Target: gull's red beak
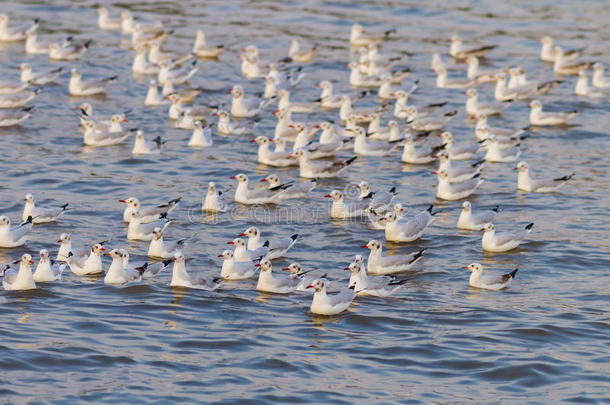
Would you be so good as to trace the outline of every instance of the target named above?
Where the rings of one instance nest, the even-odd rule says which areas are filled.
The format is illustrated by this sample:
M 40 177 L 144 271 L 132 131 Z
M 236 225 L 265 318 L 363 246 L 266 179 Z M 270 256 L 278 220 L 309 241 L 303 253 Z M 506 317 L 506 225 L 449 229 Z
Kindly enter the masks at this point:
M 431 171 L 430 174 L 437 175 L 438 173 L 439 172 L 433 171 Z
M 282 270 L 285 271 L 289 271 L 290 270 L 289 267 L 283 267 Z
M 514 167 L 513 170 L 519 170 L 519 168 L 518 167 Z
M 122 122 L 128 122 L 128 119 L 127 118 L 123 118 Z
M 126 200 L 122 199 L 118 200 L 119 202 L 126 203 Z
M 248 142 L 253 143 L 257 142 L 256 141 L 255 139 L 252 139 Z
M 237 236 L 241 237 L 245 237 L 247 235 L 245 233 L 241 233 Z
M 227 92 L 227 94 L 231 94 L 233 90 L 233 88 L 230 88 Z
M 267 180 L 268 179 L 264 178 L 259 181 L 263 182 L 267 182 Z
M 216 112 L 215 112 L 211 115 L 215 116 L 219 116 L 220 115 Z
M 102 247 L 100 250 L 101 251 L 105 251 L 105 248 Z
M 223 254 L 220 254 L 216 257 L 223 257 Z
M 313 286 L 312 285 L 309 285 L 305 288 L 309 289 L 307 288 L 313 288 Z
M 327 194 L 323 197 L 327 198 L 331 198 L 332 196 L 329 194 Z
M 368 245 L 367 244 L 363 244 L 362 246 L 361 244 L 361 248 L 368 248 Z
M 226 243 L 228 244 L 234 244 L 234 242 L 233 241 L 229 241 L 229 242 Z
M 235 176 L 231 176 L 230 179 L 236 179 L 236 177 Z
M 344 270 L 350 270 L 350 268 L 349 267 L 345 267 Z
M 272 138 L 268 138 L 268 141 L 274 143 L 274 140 Z
M 463 269 L 467 269 L 470 267 L 466 266 L 462 266 Z
M 64 241 L 62 239 L 58 239 L 57 242 L 57 243 L 61 243 Z
M 260 263 L 256 263 L 255 266 L 256 267 L 260 267 L 261 266 Z

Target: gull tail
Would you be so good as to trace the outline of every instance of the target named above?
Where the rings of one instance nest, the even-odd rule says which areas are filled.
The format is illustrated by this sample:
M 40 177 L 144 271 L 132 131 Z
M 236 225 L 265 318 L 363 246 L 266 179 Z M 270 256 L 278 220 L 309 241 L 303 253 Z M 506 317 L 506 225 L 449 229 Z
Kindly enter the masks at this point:
M 409 263 L 409 264 L 413 264 L 414 263 L 422 258 L 424 253 L 426 250 L 427 249 L 423 249 L 421 250 L 415 254 Z
M 575 173 L 570 173 L 572 174 L 568 175 L 558 178 L 554 179 L 554 181 L 567 181 L 571 179 L 575 176 Z
M 533 228 L 534 224 L 535 223 L 531 223 L 529 224 L 524 228 L 529 231 L 530 230 Z
M 510 277 L 514 279 L 519 269 L 517 267 L 516 269 L 509 273 Z

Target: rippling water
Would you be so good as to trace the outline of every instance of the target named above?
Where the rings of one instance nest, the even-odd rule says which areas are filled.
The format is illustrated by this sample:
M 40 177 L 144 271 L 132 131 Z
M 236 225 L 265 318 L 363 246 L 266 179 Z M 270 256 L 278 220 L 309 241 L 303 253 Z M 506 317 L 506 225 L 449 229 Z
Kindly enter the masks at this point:
M 551 110 L 582 109 L 573 127 L 537 131 L 525 143 L 524 156 L 541 177 L 577 171 L 576 179 L 556 194 L 524 194 L 515 192 L 516 177 L 510 164 L 488 164 L 481 192 L 470 200 L 477 206 L 502 205 L 505 209 L 497 224 L 502 229 L 535 221 L 534 233 L 521 248 L 504 254 L 482 254 L 478 232 L 459 232 L 455 226 L 461 202 L 436 202 L 443 211 L 425 237 L 411 244 L 386 244 L 391 255 L 428 248 L 420 269 L 409 274 L 406 292 L 392 299 L 359 297 L 348 312 L 336 318 L 311 316 L 309 294 L 271 295 L 254 292 L 255 281 L 237 282 L 216 293 L 169 288 L 170 271 L 149 282 L 124 288 L 107 287 L 99 280 L 66 275 L 63 281 L 31 292 L 1 292 L 0 401 L 8 403 L 45 402 L 251 402 L 314 403 L 609 402 L 609 269 L 608 100 L 592 101 L 572 97 L 574 78 L 566 78 L 566 83 L 542 98 Z M 262 83 L 241 78 L 235 54 L 246 43 L 258 44 L 265 59 L 284 57 L 292 35 L 320 45 L 315 63 L 303 66 L 308 76 L 293 98 L 305 100 L 319 96 L 312 84 L 322 79 L 335 80 L 338 92 L 347 91 L 348 30 L 352 23 L 361 22 L 375 32 L 395 27 L 398 32 L 384 46 L 384 52 L 411 52 L 409 63 L 424 84 L 413 97 L 417 104 L 449 99 L 453 106 L 462 108 L 465 97 L 456 90 L 436 90 L 429 64 L 432 52 L 446 52 L 450 35 L 459 33 L 469 40 L 500 44 L 487 61 L 497 67 L 520 63 L 532 78 L 553 78 L 550 67 L 538 61 L 539 37 L 549 33 L 567 47 L 587 46 L 587 57 L 608 64 L 610 6 L 605 1 L 465 2 L 459 7 L 443 1 L 413 2 L 384 1 L 144 2 L 2 2 L 2 10 L 19 22 L 38 17 L 42 19 L 41 38 L 74 37 L 95 40 L 86 60 L 66 65 L 80 67 L 86 77 L 120 74 L 105 97 L 90 99 L 96 110 L 109 114 L 121 108 L 132 108 L 131 121 L 149 134 L 168 138 L 166 151 L 158 158 L 133 158 L 130 145 L 95 149 L 83 148 L 73 107 L 84 100 L 68 97 L 66 74 L 59 85 L 48 86 L 33 103 L 37 113 L 20 127 L 0 129 L 1 210 L 16 222 L 21 213 L 23 195 L 31 191 L 41 203 L 70 202 L 75 208 L 56 223 L 35 227 L 27 247 L 0 251 L 0 262 L 45 248 L 55 252 L 57 235 L 68 230 L 78 246 L 113 236 L 112 247 L 126 246 L 119 199 L 134 195 L 148 203 L 184 196 L 168 239 L 192 236 L 186 251 L 190 270 L 210 275 L 219 273 L 218 253 L 251 223 L 259 222 L 263 232 L 304 235 L 302 240 L 276 268 L 294 260 L 329 273 L 341 285 L 346 277 L 342 269 L 369 239 L 384 237 L 361 222 L 329 221 L 325 192 L 365 179 L 376 187 L 395 185 L 412 214 L 434 200 L 435 180 L 428 172 L 433 166 L 404 166 L 397 158 L 359 158 L 342 179 L 326 180 L 303 205 L 303 221 L 278 220 L 278 210 L 264 212 L 238 207 L 231 213 L 202 219 L 199 210 L 202 193 L 210 179 L 227 187 L 239 169 L 256 179 L 271 170 L 255 163 L 255 148 L 244 138 L 215 136 L 215 146 L 198 152 L 185 146 L 191 133 L 170 128 L 165 108 L 148 109 L 142 106 L 148 79 L 133 79 L 129 43 L 118 33 L 97 30 L 94 4 L 110 5 L 113 14 L 124 7 L 147 19 L 164 19 L 177 32 L 165 48 L 186 53 L 197 28 L 203 28 L 210 41 L 227 45 L 218 62 L 204 61 L 192 84 L 212 89 L 203 99 L 227 101 L 226 88 L 243 82 L 248 93 L 261 91 Z M 468 288 L 468 272 L 459 268 L 476 260 L 497 271 L 521 268 L 516 280 L 506 291 L 492 292 Z M 4 80 L 16 77 L 16 67 L 25 60 L 37 66 L 58 66 L 42 56 L 25 55 L 22 44 L 2 45 L 0 68 Z M 521 127 L 527 123 L 526 103 L 518 103 L 492 124 Z M 463 109 L 448 128 L 462 141 L 473 139 L 471 124 L 464 120 Z M 257 133 L 270 135 L 276 120 L 267 113 L 257 126 Z M 128 243 L 136 259 L 144 259 L 147 242 Z M 277 171 L 287 179 L 299 175 L 292 168 Z M 484 98 L 493 95 L 490 87 L 483 88 Z M 374 105 L 371 96 L 361 103 Z M 318 113 L 314 119 L 334 116 Z

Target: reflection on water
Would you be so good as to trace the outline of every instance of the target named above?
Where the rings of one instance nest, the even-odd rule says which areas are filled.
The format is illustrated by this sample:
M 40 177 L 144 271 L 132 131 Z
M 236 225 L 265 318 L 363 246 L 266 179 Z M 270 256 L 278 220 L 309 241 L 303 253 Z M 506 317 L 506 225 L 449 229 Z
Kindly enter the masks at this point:
M 133 158 L 130 139 L 125 146 L 102 148 L 83 147 L 74 106 L 86 99 L 68 97 L 66 74 L 57 85 L 46 86 L 33 104 L 35 115 L 18 128 L 0 128 L 2 212 L 16 222 L 21 214 L 22 195 L 29 192 L 42 202 L 70 202 L 74 207 L 60 222 L 36 226 L 26 247 L 0 251 L 0 263 L 46 248 L 55 253 L 57 235 L 70 231 L 75 247 L 111 238 L 110 247 L 129 247 L 134 262 L 145 260 L 147 242 L 126 242 L 119 198 L 136 196 L 147 205 L 183 196 L 166 234 L 168 240 L 188 238 L 186 251 L 190 273 L 217 276 L 226 242 L 255 222 L 268 237 L 298 233 L 303 238 L 274 269 L 296 262 L 329 274 L 335 290 L 347 284 L 347 272 L 342 270 L 369 239 L 383 240 L 382 232 L 368 229 L 363 222 L 330 220 L 326 193 L 366 179 L 374 189 L 395 185 L 409 216 L 433 203 L 441 210 L 429 232 L 418 242 L 384 245 L 388 255 L 428 249 L 418 268 L 404 275 L 408 280 L 404 294 L 395 298 L 358 297 L 347 313 L 326 318 L 309 313 L 311 294 L 278 295 L 255 292 L 256 280 L 235 281 L 216 293 L 169 287 L 171 269 L 142 285 L 119 288 L 104 286 L 101 276 L 83 277 L 66 274 L 61 282 L 42 286 L 34 292 L 1 292 L 0 342 L 3 398 L 10 403 L 41 401 L 112 403 L 141 402 L 245 402 L 245 397 L 257 403 L 607 402 L 608 282 L 609 253 L 607 216 L 610 200 L 606 180 L 608 169 L 609 100 L 577 100 L 572 94 L 575 78 L 565 76 L 563 84 L 541 99 L 550 110 L 581 109 L 573 127 L 553 129 L 535 128 L 523 145 L 524 158 L 541 178 L 576 171 L 576 179 L 557 194 L 515 193 L 516 177 L 511 164 L 488 164 L 483 173 L 486 182 L 471 201 L 475 207 L 503 206 L 496 227 L 507 231 L 535 221 L 531 239 L 517 250 L 502 254 L 481 253 L 481 233 L 455 229 L 461 202 L 435 201 L 434 164 L 420 166 L 401 164 L 397 155 L 385 159 L 361 157 L 346 171 L 346 178 L 324 179 L 308 200 L 261 208 L 237 206 L 224 214 L 202 215 L 200 202 L 210 180 L 232 197 L 236 184 L 229 177 L 244 171 L 254 182 L 271 171 L 254 161 L 256 150 L 246 136 L 214 136 L 214 147 L 197 150 L 186 147 L 191 132 L 171 128 L 165 106 L 151 109 L 142 106 L 150 77 L 132 77 L 130 41 L 118 33 L 97 31 L 93 2 L 40 2 L 30 3 L 2 2 L 2 11 L 18 22 L 41 18 L 40 39 L 60 39 L 71 33 L 79 40 L 94 39 L 87 60 L 65 63 L 25 54 L 22 43 L 0 45 L 0 69 L 6 81 L 16 78 L 16 67 L 25 61 L 41 69 L 62 66 L 79 68 L 88 78 L 120 75 L 105 97 L 86 98 L 101 115 L 131 109 L 129 127 L 140 127 L 149 138 L 160 135 L 168 141 L 161 156 Z M 211 43 L 224 43 L 227 51 L 217 60 L 201 60 L 192 85 L 212 90 L 201 95 L 201 103 L 227 103 L 226 90 L 239 82 L 249 95 L 262 92 L 262 81 L 242 79 L 235 55 L 245 44 L 257 43 L 265 60 L 285 58 L 291 37 L 301 37 L 307 45 L 320 44 L 315 62 L 302 67 L 306 76 L 292 98 L 305 101 L 320 97 L 313 83 L 331 79 L 338 93 L 347 93 L 348 29 L 356 20 L 377 33 L 396 26 L 397 32 L 383 47 L 388 54 L 411 53 L 407 62 L 422 85 L 411 97 L 417 106 L 446 100 L 452 108 L 463 108 L 449 127 L 459 143 L 472 140 L 472 125 L 463 114 L 464 96 L 458 91 L 436 89 L 429 65 L 432 52 L 446 52 L 451 34 L 499 46 L 485 63 L 495 69 L 519 63 L 533 80 L 554 79 L 549 66 L 538 61 L 540 35 L 551 34 L 566 48 L 586 47 L 587 57 L 608 63 L 608 5 L 604 2 L 542 4 L 490 1 L 463 8 L 444 2 L 230 2 L 185 2 L 109 3 L 112 15 L 127 7 L 146 20 L 166 20 L 175 33 L 164 48 L 178 53 L 190 50 L 196 29 L 203 29 Z M 460 268 L 476 260 L 494 272 L 521 269 L 509 289 L 499 292 L 468 288 L 469 272 Z M 527 103 L 518 102 L 490 123 L 506 127 L 527 126 Z M 256 124 L 256 135 L 272 136 L 276 119 L 267 111 Z M 297 120 L 337 120 L 336 112 L 323 111 L 310 116 L 295 114 Z M 283 180 L 298 179 L 295 168 L 274 169 Z M 358 100 L 358 106 L 373 106 L 378 102 L 373 94 Z M 483 99 L 491 99 L 492 87 L 481 86 Z

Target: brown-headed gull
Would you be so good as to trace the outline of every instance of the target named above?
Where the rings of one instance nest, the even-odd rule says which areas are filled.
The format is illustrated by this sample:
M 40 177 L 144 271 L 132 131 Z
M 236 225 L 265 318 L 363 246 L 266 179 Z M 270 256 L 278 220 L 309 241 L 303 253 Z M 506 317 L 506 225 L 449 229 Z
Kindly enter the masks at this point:
M 34 197 L 30 194 L 27 194 L 24 199 L 25 203 L 24 209 L 22 215 L 22 220 L 25 221 L 32 215 L 34 225 L 42 223 L 52 222 L 56 220 L 68 210 L 69 203 L 64 204 L 61 206 L 53 208 L 46 208 L 40 207 L 35 205 Z
M 176 252 L 173 258 L 174 263 L 172 273 L 172 278 L 170 284 L 173 287 L 183 287 L 210 291 L 214 291 L 220 287 L 220 278 L 193 277 L 188 274 L 185 262 L 185 256 L 180 252 Z
M 42 90 L 42 88 L 39 88 L 33 91 L 26 90 L 15 94 L 0 94 L 0 109 L 16 108 L 25 107 L 26 104 L 37 96 Z
M 296 39 L 292 39 L 290 47 L 288 53 L 288 57 L 294 62 L 304 63 L 305 62 L 311 62 L 315 54 L 318 45 L 315 45 L 311 48 L 306 49 L 302 49 L 300 42 Z
M 99 28 L 109 30 L 121 30 L 122 26 L 122 20 L 120 16 L 116 17 L 110 17 L 108 9 L 104 7 L 99 7 L 96 11 L 98 15 L 98 24 Z
M 271 261 L 265 257 L 260 262 L 255 265 L 260 268 L 260 272 L 256 288 L 258 291 L 279 294 L 287 294 L 296 291 L 296 288 L 300 281 L 298 278 L 294 278 L 283 274 L 273 274 Z
M 457 110 L 445 112 L 440 115 L 421 114 L 417 107 L 413 106 L 408 106 L 405 110 L 407 117 L 409 128 L 416 131 L 435 131 L 442 130 L 445 125 L 457 115 Z
M 509 138 L 516 137 L 522 134 L 527 128 L 519 128 L 515 129 L 511 128 L 506 128 L 494 126 L 494 127 L 489 126 L 487 116 L 486 114 L 478 114 L 477 119 L 475 130 L 475 135 L 478 141 L 486 139 L 489 134 L 493 134 L 500 138 Z M 488 131 L 484 131 L 485 127 Z
M 164 218 L 147 223 L 142 223 L 140 217 L 141 219 L 141 214 L 138 210 L 134 210 L 131 214 L 131 220 L 129 223 L 127 233 L 127 240 L 135 240 L 150 241 L 154 236 L 153 232 L 155 228 L 160 227 L 163 233 L 166 228 L 171 222 Z
M 237 180 L 238 184 L 235 193 L 235 201 L 239 203 L 248 205 L 257 204 L 264 204 L 277 203 L 282 190 L 278 191 L 272 191 L 264 189 L 253 189 L 249 188 L 249 178 L 244 174 L 240 173 L 230 178 Z
M 391 81 L 389 76 L 385 75 L 381 77 L 381 84 L 378 90 L 378 97 L 383 100 L 389 100 L 398 98 L 398 96 L 404 94 L 405 99 L 414 92 L 419 86 L 420 81 L 416 80 L 412 82 L 409 88 L 405 89 L 394 87 L 391 85 Z
M 296 243 L 299 234 L 293 234 L 292 236 L 288 237 L 266 240 L 266 247 L 268 251 L 265 256 L 270 260 L 276 259 L 285 255 L 290 248 Z M 249 251 L 256 251 L 263 246 L 263 242 L 261 240 L 260 230 L 256 227 L 250 227 L 238 235 L 240 237 L 248 237 L 247 247 Z
M 157 79 L 160 84 L 164 85 L 166 81 L 171 81 L 174 85 L 183 84 L 189 80 L 198 70 L 197 61 L 193 61 L 190 65 L 183 66 L 182 68 L 177 69 L 173 69 L 176 65 L 169 61 L 160 61 L 159 64 L 159 70 Z
M 168 52 L 164 52 L 161 48 L 161 43 L 155 40 L 150 43 L 149 48 L 148 58 L 150 62 L 159 64 L 163 61 L 171 61 L 171 67 L 175 67 L 179 66 L 194 57 L 191 53 L 185 54 L 179 54 Z
M 20 65 L 20 80 L 23 82 L 28 82 L 35 85 L 43 85 L 48 84 L 54 82 L 59 75 L 64 71 L 64 67 L 55 68 L 50 70 L 34 73 L 30 64 L 24 63 Z
M 114 249 L 104 254 L 112 258 L 112 262 L 105 274 L 104 281 L 105 284 L 118 285 L 124 285 L 128 283 L 141 281 L 144 268 L 139 271 L 134 268 L 124 268 L 123 261 L 123 255 L 119 249 Z
M 513 162 L 517 160 L 520 156 L 522 152 L 519 148 L 520 144 L 518 142 L 515 146 L 503 147 L 502 144 L 494 134 L 490 134 L 483 142 L 484 145 L 487 149 L 484 160 L 488 162 L 498 163 Z
M 318 102 L 290 102 L 290 96 L 291 94 L 289 90 L 281 89 L 276 92 L 279 98 L 278 103 L 278 109 L 287 109 L 295 113 L 310 113 L 315 111 L 319 107 L 320 103 Z
M 467 165 L 457 166 L 451 162 L 452 160 L 446 150 L 441 150 L 436 156 L 440 162 L 437 172 L 444 171 L 448 174 L 449 183 L 458 183 L 469 180 L 480 173 L 483 166 L 483 161 L 476 162 L 471 165 Z
M 169 259 L 152 263 L 146 262 L 135 264 L 130 263 L 130 256 L 129 252 L 125 249 L 119 249 L 120 252 L 123 257 L 123 270 L 136 270 L 142 275 L 142 279 L 149 279 L 154 277 L 171 264 L 173 260 Z
M 479 115 L 484 114 L 488 116 L 502 114 L 503 111 L 510 106 L 510 104 L 504 103 L 495 102 L 487 103 L 479 102 L 478 98 L 478 94 L 477 90 L 473 88 L 469 88 L 466 92 L 467 97 L 466 106 L 466 112 L 469 116 L 473 117 L 477 117 Z
M 518 88 L 508 89 L 506 79 L 506 73 L 500 73 L 495 76 L 495 85 L 494 96 L 497 101 L 503 101 L 526 100 L 531 98 L 538 93 L 536 88 L 526 87 L 522 88 Z
M 72 273 L 79 275 L 99 274 L 103 272 L 101 256 L 106 249 L 101 245 L 104 242 L 93 245 L 88 256 L 77 256 L 70 252 L 68 253 L 68 257 L 66 261 Z
M 38 41 L 37 32 L 34 30 L 26 32 L 25 51 L 29 54 L 49 54 L 50 48 L 51 43 L 46 43 Z M 66 47 L 70 45 L 72 37 L 67 37 L 64 42 L 61 46 Z
M 386 221 L 385 236 L 387 241 L 404 242 L 409 242 L 420 238 L 423 233 L 434 220 L 434 214 L 432 211 L 433 206 L 431 204 L 427 209 L 422 211 L 410 218 L 398 218 L 395 212 L 390 212 L 384 217 Z
M 62 233 L 57 241 L 60 245 L 56 258 L 56 261 L 60 261 L 63 262 L 67 261 L 69 253 L 72 252 L 72 254 L 78 258 L 86 259 L 89 254 L 90 249 L 86 247 L 78 248 L 73 248 L 72 246 L 71 235 L 67 233 Z
M 14 94 L 19 93 L 25 90 L 29 87 L 30 83 L 17 82 L 13 80 L 9 81 L 4 81 L 0 82 L 0 94 Z
M 388 256 L 384 256 L 382 250 L 383 250 L 382 245 L 378 240 L 372 240 L 360 247 L 370 249 L 370 253 L 368 259 L 368 263 L 367 267 L 368 273 L 378 275 L 391 274 L 410 270 L 418 261 L 422 259 L 425 249 L 406 255 Z M 356 287 L 358 291 L 360 288 Z
M 159 21 L 146 22 L 146 23 L 138 21 L 131 13 L 127 11 L 123 11 L 120 15 L 122 22 L 122 26 L 121 26 L 123 34 L 131 34 L 138 28 L 144 32 L 151 32 L 159 30 L 163 27 L 163 23 Z
M 210 213 L 226 212 L 228 208 L 228 204 L 226 201 L 223 191 L 218 190 L 214 182 L 209 182 L 208 185 L 207 192 L 204 198 L 202 205 L 202 211 Z
M 133 60 L 132 67 L 132 72 L 136 75 L 157 75 L 159 72 L 159 67 L 157 64 L 149 62 L 147 58 L 147 54 L 145 49 L 141 46 L 135 46 L 134 49 L 136 54 Z
M 196 121 L 194 124 L 193 132 L 189 141 L 188 146 L 199 148 L 208 147 L 213 145 L 213 141 L 211 127 L 207 126 L 204 127 L 201 121 Z
M 479 178 L 480 174 L 476 174 L 470 179 L 460 182 L 451 183 L 447 172 L 442 170 L 430 172 L 438 176 L 438 183 L 436 195 L 439 199 L 448 200 L 457 200 L 466 198 L 472 194 L 483 182 L 485 181 Z
M 529 171 L 529 166 L 525 161 L 521 161 L 513 170 L 518 170 L 518 180 L 517 189 L 528 192 L 552 192 L 556 191 L 574 177 L 575 173 L 561 177 L 552 179 L 531 179 Z
M 114 146 L 122 143 L 133 133 L 137 131 L 137 128 L 128 129 L 115 132 L 108 130 L 104 130 L 96 129 L 96 123 L 89 121 L 82 124 L 85 130 L 83 137 L 83 144 L 90 146 Z
M 289 266 L 282 268 L 282 270 L 289 273 L 291 278 L 298 280 L 298 283 L 296 287 L 296 291 L 311 291 L 306 287 L 311 284 L 315 279 L 320 278 L 318 274 L 310 274 L 316 269 L 307 270 L 303 270 L 300 264 L 296 262 L 292 262 Z M 324 274 L 321 277 L 327 277 L 327 274 Z
M 21 246 L 25 244 L 28 238 L 28 233 L 32 228 L 33 224 L 33 220 L 31 216 L 27 218 L 24 222 L 19 225 L 11 227 L 11 219 L 3 215 L 0 218 L 0 248 L 11 248 Z
M 559 75 L 577 75 L 581 71 L 587 69 L 591 67 L 593 63 L 589 62 L 574 61 L 572 62 L 564 57 L 565 55 L 561 47 L 555 46 L 556 56 L 553 67 L 554 72 Z
M 399 90 L 391 94 L 396 100 L 393 113 L 396 118 L 402 119 L 406 119 L 410 118 L 413 114 L 413 110 L 409 109 L 410 105 L 407 104 L 409 95 L 404 90 Z M 447 104 L 447 102 L 443 102 L 439 103 L 436 103 L 425 106 L 421 106 L 416 108 L 417 116 L 424 117 L 434 112 L 440 111 L 439 109 Z
M 239 262 L 234 260 L 233 254 L 230 250 L 226 250 L 217 256 L 223 258 L 223 262 L 220 277 L 229 280 L 241 280 L 256 277 L 256 266 L 250 261 Z
M 34 281 L 39 282 L 51 282 L 61 280 L 61 276 L 63 272 L 67 266 L 67 264 L 60 264 L 49 258 L 49 253 L 47 249 L 41 249 L 39 253 L 40 260 L 37 266 L 33 275 Z
M 366 270 L 363 264 L 359 262 L 354 262 L 344 269 L 350 271 L 350 278 L 348 282 L 349 287 L 354 289 L 357 295 L 367 295 L 381 297 L 389 297 L 403 290 L 406 280 L 397 280 L 386 277 L 370 277 L 366 274 Z
M 131 42 L 134 46 L 138 45 L 142 46 L 151 47 L 155 42 L 160 44 L 164 42 L 174 30 L 163 30 L 147 31 L 143 30 L 141 24 L 136 24 L 134 31 L 131 34 Z
M 467 88 L 472 86 L 476 84 L 476 81 L 467 77 L 460 78 L 456 77 L 448 78 L 447 72 L 445 68 L 439 68 L 435 71 L 437 75 L 436 86 L 439 88 L 458 89 Z
M 472 287 L 497 291 L 506 288 L 515 277 L 518 271 L 518 268 L 509 273 L 501 275 L 483 275 L 483 266 L 478 263 L 473 263 L 462 268 L 472 271 L 469 280 L 469 285 Z
M 135 138 L 134 145 L 132 149 L 132 154 L 136 155 L 147 154 L 160 154 L 162 146 L 166 141 L 163 141 L 160 136 L 158 136 L 149 141 L 145 139 L 142 131 L 137 129 Z
M 27 32 L 34 31 L 38 28 L 39 24 L 39 19 L 35 19 L 32 23 L 27 23 L 21 26 L 17 27 L 9 27 L 8 15 L 2 13 L 0 16 L 0 42 L 11 42 L 25 40 Z
M 332 198 L 332 203 L 330 213 L 332 218 L 343 219 L 362 216 L 364 215 L 364 210 L 370 207 L 373 194 L 371 193 L 364 198 L 355 200 L 346 200 L 341 192 L 336 190 L 334 190 L 324 196 L 327 198 Z
M 155 227 L 153 230 L 153 237 L 150 242 L 147 254 L 150 257 L 157 258 L 168 259 L 172 258 L 175 253 L 183 250 L 186 239 L 182 239 L 175 242 L 167 243 L 169 242 L 164 241 L 163 232 L 163 228 L 159 227 Z
M 49 45 L 49 54 L 50 60 L 58 61 L 59 60 L 67 61 L 71 61 L 79 59 L 88 49 L 92 41 L 88 41 L 81 44 L 75 44 L 71 43 L 65 47 L 60 44 L 54 43 Z
M 423 143 L 418 145 L 412 135 L 409 134 L 405 136 L 403 150 L 401 157 L 401 162 L 412 164 L 425 164 L 436 160 L 435 154 L 444 146 L 436 146 L 429 143 Z
M 325 80 L 315 84 L 315 87 L 318 87 L 322 89 L 320 100 L 320 105 L 322 109 L 327 109 L 327 110 L 340 108 L 343 102 L 342 95 L 337 95 L 333 94 L 333 84 L 329 81 Z
M 245 98 L 242 86 L 238 85 L 231 87 L 229 93 L 233 95 L 231 106 L 231 115 L 240 118 L 249 118 L 257 116 L 272 100 L 264 100 L 252 97 L 250 98 Z
M 71 96 L 90 96 L 105 93 L 108 84 L 119 77 L 115 75 L 104 79 L 87 81 L 87 82 L 82 81 L 82 73 L 76 69 L 71 69 L 71 76 L 69 84 L 69 92 Z
M 578 75 L 578 79 L 576 83 L 575 88 L 574 94 L 578 96 L 594 98 L 602 98 L 608 96 L 608 90 L 604 89 L 598 89 L 589 85 L 589 81 L 588 76 L 586 70 L 581 70 Z
M 142 206 L 136 197 L 128 197 L 130 198 L 118 200 L 118 201 L 127 205 L 123 212 L 123 220 L 127 223 L 131 222 L 132 214 L 134 211 L 138 211 L 140 215 L 140 223 L 149 223 L 169 214 L 179 205 L 182 197 L 177 198 L 155 206 Z
M 346 132 L 350 132 L 354 134 L 355 140 L 353 146 L 353 150 L 356 155 L 369 156 L 385 156 L 389 155 L 401 146 L 396 142 L 391 142 L 383 140 L 368 140 L 365 130 L 360 127 L 356 127 L 353 129 L 347 129 Z
M 496 45 L 486 45 L 479 47 L 468 48 L 464 46 L 462 41 L 460 37 L 456 35 L 452 35 L 451 40 L 450 50 L 449 52 L 452 57 L 458 59 L 463 59 L 467 58 L 471 56 L 475 56 L 479 57 L 484 56 L 492 50 L 498 46 Z
M 388 38 L 390 34 L 396 32 L 396 29 L 391 29 L 381 34 L 367 34 L 364 28 L 359 24 L 353 24 L 351 28 L 350 35 L 350 45 L 354 47 L 359 47 L 372 45 L 376 45 L 380 43 L 384 40 Z
M 317 179 L 307 180 L 300 183 L 292 181 L 284 183 L 281 182 L 279 176 L 275 174 L 271 174 L 260 180 L 262 182 L 267 182 L 268 186 L 267 189 L 273 191 L 284 190 L 279 197 L 281 199 L 293 199 L 297 198 L 299 199 L 308 197 L 310 193 L 317 185 Z
M 268 246 L 268 240 L 261 246 L 254 250 L 248 250 L 246 243 L 239 237 L 226 243 L 235 246 L 233 253 L 234 260 L 238 262 L 249 262 L 258 261 L 264 257 L 269 251 Z
M 487 223 L 481 229 L 484 233 L 482 239 L 482 247 L 484 251 L 493 252 L 505 252 L 517 248 L 530 233 L 535 223 L 531 223 L 525 226 L 523 230 L 515 231 L 495 232 L 495 226 L 491 223 Z
M 218 116 L 217 133 L 224 135 L 237 135 L 248 134 L 252 132 L 254 126 L 254 122 L 237 122 L 231 121 L 231 116 L 229 112 L 224 110 L 219 110 L 212 115 Z
M 466 60 L 468 66 L 467 75 L 468 79 L 474 80 L 477 84 L 482 83 L 494 82 L 496 79 L 496 75 L 502 73 L 504 69 L 485 70 L 481 70 L 480 67 L 478 58 L 475 56 L 469 56 Z
M 217 58 L 224 50 L 224 45 L 211 45 L 207 43 L 204 33 L 201 29 L 196 31 L 196 36 L 192 51 L 193 54 L 200 58 Z
M 27 107 L 16 110 L 12 110 L 0 111 L 0 127 L 6 127 L 20 124 L 29 118 L 34 107 Z
M 34 264 L 32 257 L 28 254 L 23 254 L 19 263 L 19 269 L 17 270 L 11 267 L 5 268 L 3 272 L 3 280 L 2 282 L 4 290 L 29 290 L 37 288 L 32 274 L 31 265 Z
M 294 152 L 291 156 L 297 157 L 299 164 L 299 173 L 301 177 L 310 178 L 329 178 L 338 176 L 346 168 L 358 157 L 354 156 L 346 160 L 330 161 L 312 161 L 307 150 L 301 149 Z
M 499 206 L 497 205 L 491 209 L 487 210 L 480 210 L 476 212 L 472 212 L 472 204 L 468 201 L 464 201 L 462 204 L 462 209 L 459 216 L 456 228 L 470 230 L 479 230 L 487 223 L 493 221 L 498 214 L 500 210 Z
M 555 62 L 558 53 L 556 47 L 554 46 L 552 37 L 548 36 L 544 36 L 539 40 L 542 44 L 540 55 L 540 59 L 543 61 L 552 63 Z M 583 47 L 578 49 L 569 50 L 563 52 L 563 56 L 566 61 L 575 59 L 581 55 L 584 49 Z
M 478 143 L 471 144 L 455 145 L 454 140 L 452 133 L 446 131 L 439 134 L 445 146 L 444 150 L 448 153 L 448 157 L 454 160 L 466 160 L 474 158 L 474 157 L 481 147 Z
M 314 295 L 310 309 L 313 314 L 329 316 L 332 315 L 336 315 L 347 310 L 356 296 L 355 287 L 345 288 L 338 293 L 333 295 L 328 295 L 326 290 L 327 286 L 327 282 L 324 278 L 313 280 L 313 282 L 306 288 L 314 288 Z
M 594 72 L 592 82 L 593 86 L 599 88 L 606 88 L 610 87 L 610 79 L 605 77 L 604 72 L 604 65 L 598 62 L 592 65 Z
M 369 183 L 365 181 L 361 181 L 356 187 L 359 191 L 359 198 L 362 199 L 367 198 L 371 198 L 370 196 L 372 193 L 372 198 L 370 201 L 369 207 L 376 209 L 390 205 L 392 201 L 397 194 L 396 187 L 392 187 L 387 191 L 378 191 L 372 192 Z
M 542 110 L 542 103 L 538 100 L 534 100 L 530 102 L 530 112 L 529 116 L 531 125 L 540 126 L 552 126 L 567 125 L 570 120 L 577 115 L 579 111 L 575 110 L 567 112 L 546 112 Z
M 270 143 L 274 142 L 273 140 L 264 136 L 259 136 L 249 142 L 258 144 L 258 150 L 257 154 L 258 162 L 269 166 L 278 167 L 296 166 L 297 162 L 293 159 L 288 157 L 293 153 L 292 152 L 286 151 L 282 152 L 272 151 L 270 147 Z

